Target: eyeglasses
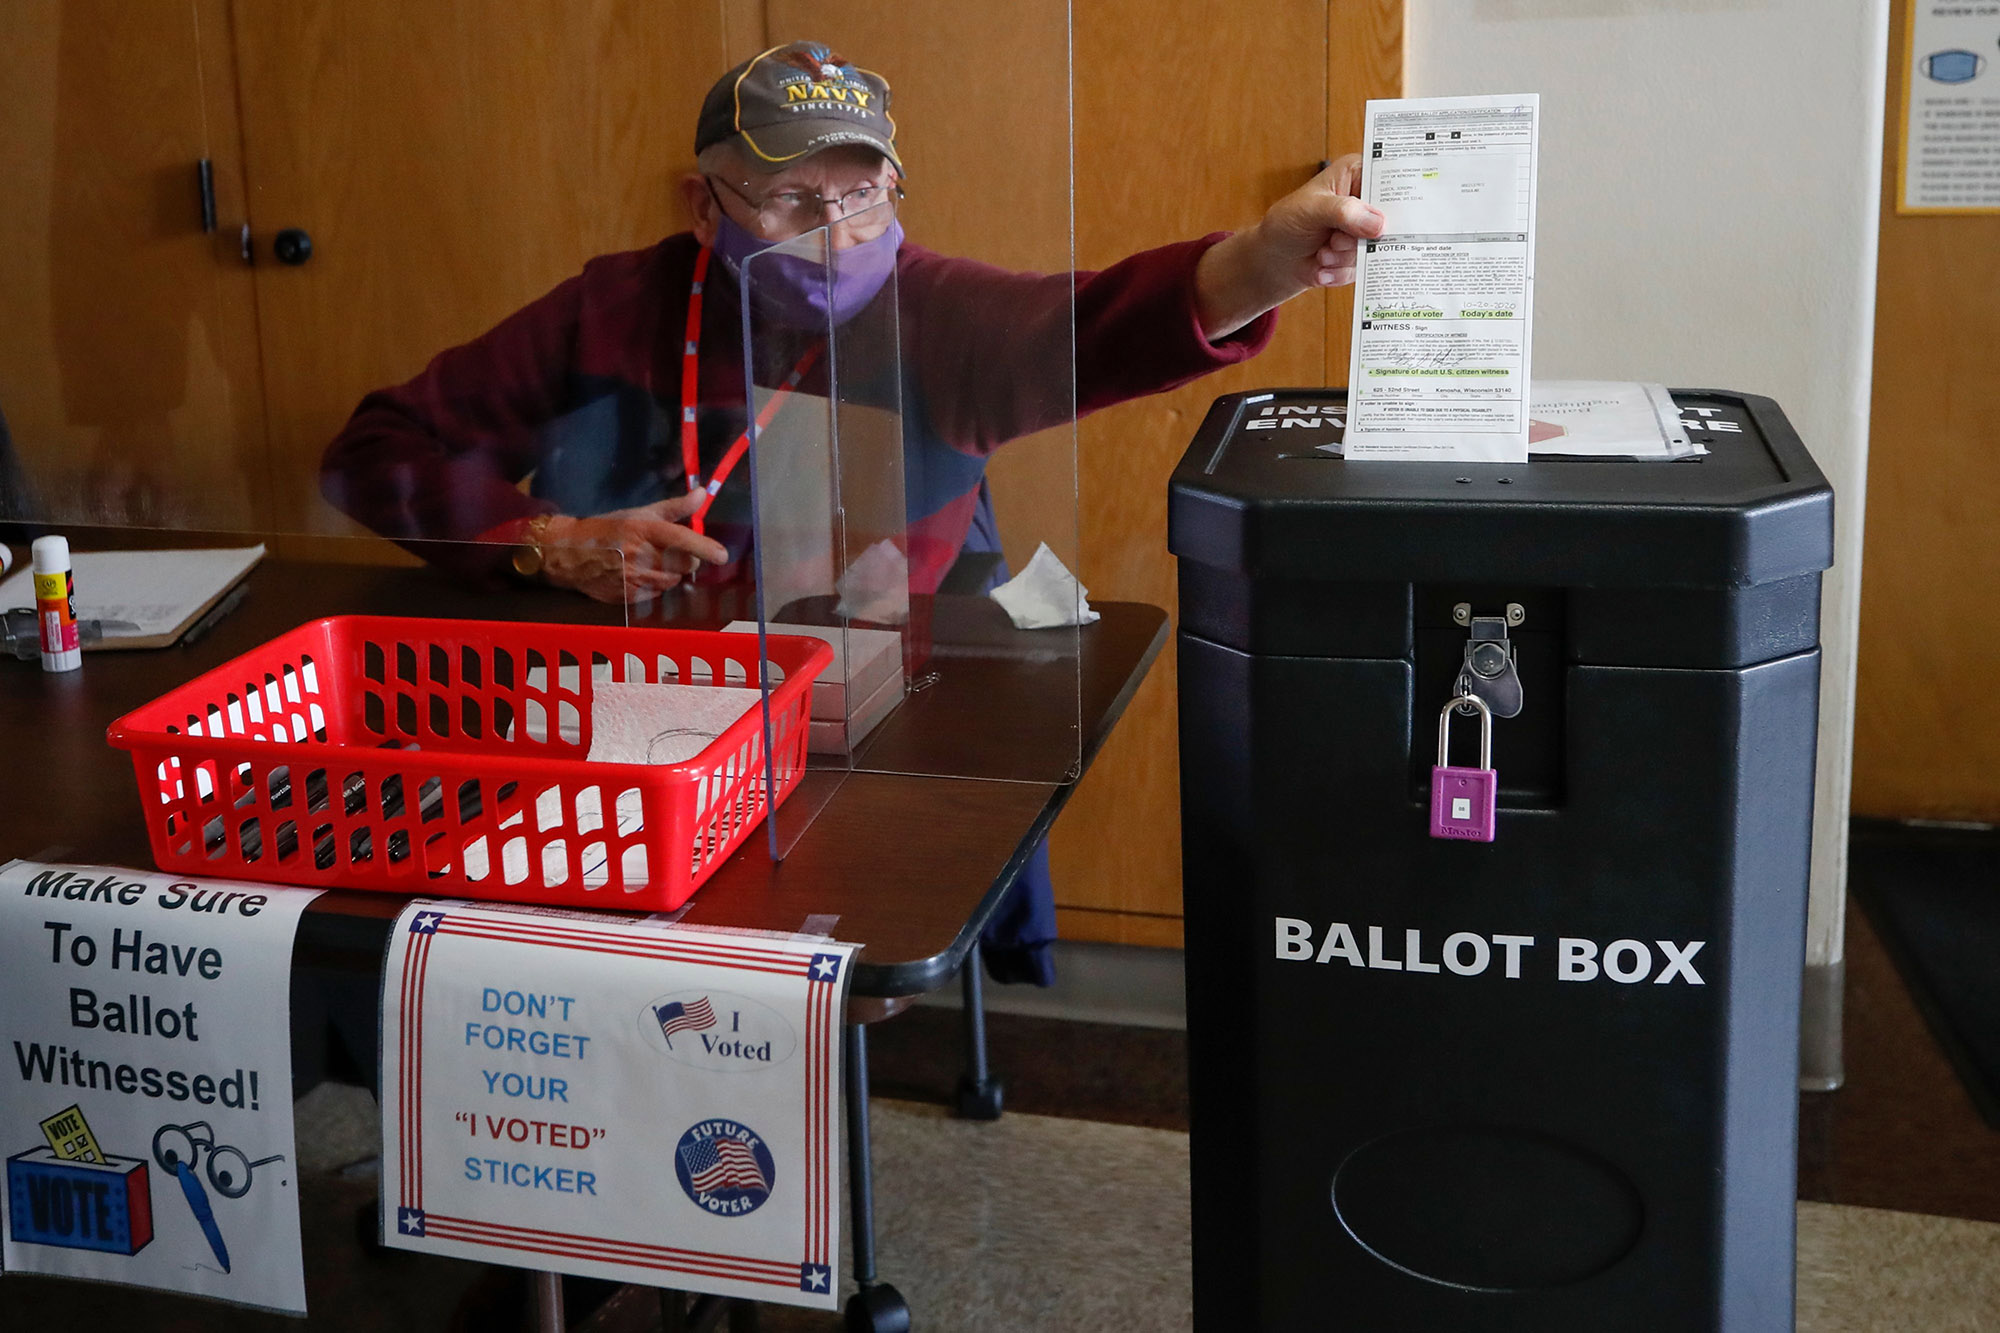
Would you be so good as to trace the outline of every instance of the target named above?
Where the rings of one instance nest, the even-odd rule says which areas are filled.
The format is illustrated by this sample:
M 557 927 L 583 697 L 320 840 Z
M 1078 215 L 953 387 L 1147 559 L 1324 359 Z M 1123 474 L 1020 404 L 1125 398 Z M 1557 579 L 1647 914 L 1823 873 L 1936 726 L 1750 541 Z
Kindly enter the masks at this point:
M 185 1125 L 165 1124 L 155 1134 L 152 1146 L 154 1159 L 164 1171 L 173 1176 L 184 1162 L 192 1173 L 199 1159 L 206 1158 L 205 1173 L 210 1184 L 221 1194 L 231 1199 L 243 1197 L 250 1190 L 254 1168 L 282 1160 L 282 1155 L 267 1156 L 253 1161 L 238 1147 L 216 1143 L 209 1122 L 193 1122 Z
M 718 181 L 758 215 L 760 226 L 768 233 L 778 233 L 777 239 L 798 235 L 826 224 L 829 208 L 834 221 L 844 223 L 858 239 L 870 239 L 885 232 L 894 218 L 895 204 L 906 196 L 900 184 L 862 186 L 831 198 L 811 190 L 784 190 L 756 200 L 722 177 L 709 176 L 711 184 Z

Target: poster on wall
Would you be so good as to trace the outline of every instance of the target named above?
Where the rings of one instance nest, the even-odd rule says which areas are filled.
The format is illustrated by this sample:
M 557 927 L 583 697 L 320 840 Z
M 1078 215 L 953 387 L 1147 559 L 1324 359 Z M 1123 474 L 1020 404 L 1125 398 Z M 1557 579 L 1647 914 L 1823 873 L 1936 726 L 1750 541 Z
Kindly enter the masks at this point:
M 1902 146 L 1897 202 L 1900 213 L 1964 214 L 2000 211 L 2000 57 L 2000 0 L 1906 0 L 1901 138 Z
M 163 1289 L 302 1315 L 305 1303 L 292 1101 L 289 1000 L 291 950 L 300 915 L 319 891 L 181 878 L 111 867 L 14 862 L 0 868 L 0 1040 L 6 1047 L 0 1093 L 0 1142 L 7 1178 L 0 1204 L 0 1269 Z
M 599 915 L 418 901 L 393 925 L 382 996 L 383 1216 L 384 1244 L 493 1263 L 773 1302 L 833 1309 L 838 1291 L 840 1043 L 852 947 L 820 937 L 703 930 Z

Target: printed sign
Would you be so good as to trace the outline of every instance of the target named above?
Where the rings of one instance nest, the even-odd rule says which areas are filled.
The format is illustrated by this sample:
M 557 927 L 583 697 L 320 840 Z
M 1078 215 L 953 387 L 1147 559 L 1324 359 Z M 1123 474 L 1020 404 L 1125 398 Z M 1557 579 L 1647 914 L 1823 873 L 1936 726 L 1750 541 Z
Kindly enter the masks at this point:
M 12 863 L 0 868 L 0 1022 L 7 1048 L 7 1076 L 0 1079 L 0 1147 L 7 1173 L 0 1223 L 4 1268 L 152 1287 L 303 1314 L 305 1302 L 293 1138 L 289 1012 L 290 959 L 298 917 L 318 891 L 171 877 L 116 868 Z
M 773 1302 L 834 1308 L 838 1286 L 839 1042 L 852 947 L 820 938 L 703 931 L 665 923 L 450 902 L 413 903 L 394 926 L 383 989 L 384 1241 L 390 1245 L 478 1260 Z
M 2000 65 L 2000 0 L 1906 0 L 1903 55 L 1902 153 L 1897 182 L 1898 212 L 1942 214 L 2000 212 Z

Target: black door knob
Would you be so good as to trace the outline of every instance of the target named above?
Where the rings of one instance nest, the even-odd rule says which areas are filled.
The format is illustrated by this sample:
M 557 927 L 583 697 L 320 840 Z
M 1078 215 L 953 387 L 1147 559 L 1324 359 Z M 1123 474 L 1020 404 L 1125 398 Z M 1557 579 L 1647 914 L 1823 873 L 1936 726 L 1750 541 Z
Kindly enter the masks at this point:
M 274 240 L 274 254 L 281 263 L 291 266 L 303 265 L 310 259 L 313 252 L 312 239 L 306 231 L 296 228 L 286 228 L 278 233 Z

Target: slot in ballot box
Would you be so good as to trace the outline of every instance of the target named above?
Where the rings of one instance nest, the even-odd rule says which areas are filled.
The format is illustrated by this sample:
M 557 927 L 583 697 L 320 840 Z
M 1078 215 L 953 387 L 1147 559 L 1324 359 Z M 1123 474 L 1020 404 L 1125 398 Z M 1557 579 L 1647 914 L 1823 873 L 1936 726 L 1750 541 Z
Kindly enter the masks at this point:
M 1788 1330 L 1792 1327 L 1797 1045 L 1817 722 L 1819 581 L 1832 556 L 1832 490 L 1774 402 L 1722 391 L 1676 394 L 1682 410 L 1705 409 L 1707 456 L 1675 461 L 1565 459 L 1513 464 L 1347 461 L 1319 448 L 1328 430 L 1244 430 L 1266 406 L 1329 400 L 1329 390 L 1225 396 L 1211 410 L 1172 479 L 1169 543 L 1180 564 L 1179 685 L 1192 1124 L 1195 1313 L 1200 1330 Z M 1491 842 L 1439 834 L 1430 800 L 1441 716 L 1476 668 L 1489 709 L 1497 801 Z M 1454 767 L 1478 766 L 1479 709 L 1449 719 Z

